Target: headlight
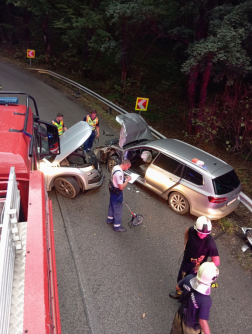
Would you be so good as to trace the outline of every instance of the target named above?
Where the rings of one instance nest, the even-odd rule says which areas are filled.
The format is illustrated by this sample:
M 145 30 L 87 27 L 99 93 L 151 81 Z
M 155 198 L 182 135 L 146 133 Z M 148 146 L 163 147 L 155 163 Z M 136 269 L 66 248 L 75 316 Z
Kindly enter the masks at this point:
M 90 171 L 94 170 L 94 166 L 90 166 L 83 168 L 79 168 L 81 171 L 87 173 L 88 172 L 92 172 Z
M 49 166 L 50 167 L 49 163 L 48 163 L 44 159 L 40 161 L 39 166 L 39 170 L 43 172 L 44 174 Z

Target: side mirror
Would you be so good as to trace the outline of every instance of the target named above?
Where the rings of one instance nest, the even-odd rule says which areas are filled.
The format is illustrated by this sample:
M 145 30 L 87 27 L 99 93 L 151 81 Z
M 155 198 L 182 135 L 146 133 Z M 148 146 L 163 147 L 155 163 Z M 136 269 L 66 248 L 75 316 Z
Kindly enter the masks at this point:
M 57 127 L 54 125 L 45 121 L 43 121 L 39 120 L 35 126 L 35 131 L 37 136 L 38 142 L 38 152 L 40 159 L 41 159 L 46 156 L 55 156 L 60 154 L 60 141 Z

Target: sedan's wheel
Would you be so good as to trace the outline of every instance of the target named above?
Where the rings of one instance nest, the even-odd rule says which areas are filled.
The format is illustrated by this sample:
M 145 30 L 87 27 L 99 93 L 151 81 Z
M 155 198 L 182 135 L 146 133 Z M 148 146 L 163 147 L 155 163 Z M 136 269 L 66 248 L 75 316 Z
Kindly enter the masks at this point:
M 59 177 L 55 180 L 54 185 L 58 193 L 65 197 L 73 199 L 73 198 L 77 196 L 80 191 L 80 187 L 77 181 L 72 177 L 66 177 Z
M 181 193 L 175 192 L 173 192 L 169 197 L 169 198 L 168 202 L 171 209 L 175 212 L 182 215 L 188 213 L 189 209 L 189 204 L 185 196 L 184 197 Z
M 110 173 L 115 165 L 119 165 L 121 163 L 118 157 L 116 156 L 112 156 L 108 159 L 107 166 L 108 169 Z

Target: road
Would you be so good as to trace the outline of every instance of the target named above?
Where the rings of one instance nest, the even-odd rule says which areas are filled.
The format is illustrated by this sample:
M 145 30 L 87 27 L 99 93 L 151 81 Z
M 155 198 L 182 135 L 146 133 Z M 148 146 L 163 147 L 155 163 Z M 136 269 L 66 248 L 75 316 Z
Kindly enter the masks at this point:
M 107 187 L 109 175 L 104 166 L 105 179 L 102 187 L 80 195 L 73 200 L 66 199 L 52 191 L 48 194 L 53 202 L 57 265 L 62 330 L 63 334 L 134 334 L 169 334 L 174 315 L 178 307 L 178 303 L 167 296 L 174 289 L 178 268 L 178 263 L 183 247 L 183 237 L 185 229 L 194 223 L 195 217 L 189 215 L 180 217 L 171 211 L 164 200 L 138 185 L 130 185 L 124 190 L 125 198 L 131 208 L 144 216 L 143 224 L 128 230 L 125 234 L 116 233 L 106 224 L 107 210 L 109 200 Z M 213 304 L 209 322 L 212 333 L 219 334 L 243 334 L 252 332 L 251 319 L 251 303 L 252 297 L 251 280 L 229 256 L 221 244 L 221 235 L 216 241 L 221 257 L 219 289 L 212 289 Z M 62 112 L 68 128 L 87 114 L 83 109 L 61 93 L 41 81 L 30 71 L 19 68 L 4 61 L 0 61 L 1 84 L 4 90 L 17 90 L 27 92 L 36 99 L 42 120 L 51 121 L 57 112 Z M 116 133 L 114 129 L 110 128 L 103 116 L 98 114 L 101 129 Z M 127 223 L 131 217 L 129 212 L 125 206 L 123 216 L 123 226 L 127 227 Z M 100 144 L 107 138 L 101 136 Z

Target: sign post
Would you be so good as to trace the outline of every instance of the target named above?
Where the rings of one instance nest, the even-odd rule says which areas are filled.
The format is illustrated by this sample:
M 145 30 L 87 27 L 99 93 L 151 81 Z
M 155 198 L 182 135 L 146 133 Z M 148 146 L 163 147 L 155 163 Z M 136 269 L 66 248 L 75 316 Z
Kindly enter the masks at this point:
M 139 116 L 141 113 L 141 111 L 147 111 L 148 104 L 149 102 L 149 98 L 146 98 L 138 97 L 136 101 L 135 110 L 138 110 L 139 112 Z
M 34 58 L 35 58 L 35 50 L 33 50 L 27 49 L 27 58 L 30 58 L 30 68 L 31 66 L 31 59 Z

